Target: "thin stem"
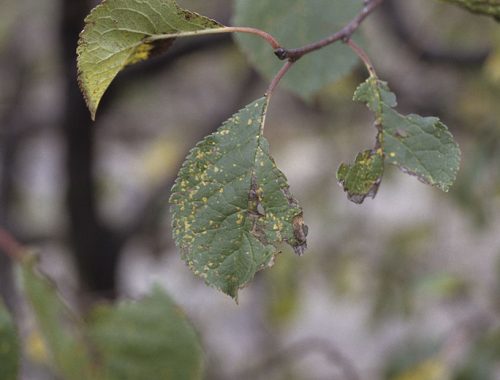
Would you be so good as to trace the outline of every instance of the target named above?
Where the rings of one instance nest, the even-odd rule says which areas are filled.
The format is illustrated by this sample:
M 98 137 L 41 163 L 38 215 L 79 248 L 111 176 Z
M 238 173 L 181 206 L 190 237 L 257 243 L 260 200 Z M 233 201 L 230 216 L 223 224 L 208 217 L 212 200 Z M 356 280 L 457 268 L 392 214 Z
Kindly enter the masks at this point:
M 266 92 L 266 96 L 269 98 L 272 96 L 273 92 L 278 85 L 281 80 L 292 66 L 293 66 L 294 62 L 295 61 L 288 60 L 283 66 L 274 78 L 270 84 Z
M 222 27 L 218 28 L 208 29 L 192 31 L 175 33 L 169 34 L 162 34 L 152 35 L 147 38 L 149 42 L 160 40 L 171 39 L 180 37 L 184 37 L 206 35 L 214 34 L 231 33 L 241 33 L 252 34 L 260 37 L 266 41 L 274 50 L 280 49 L 281 47 L 280 43 L 270 34 L 266 32 L 259 29 L 248 27 Z
M 304 46 L 300 48 L 280 51 L 279 58 L 281 59 L 298 60 L 303 56 L 314 51 L 321 49 L 338 41 L 343 40 L 349 40 L 350 38 L 359 27 L 364 20 L 385 0 L 366 0 L 363 8 L 357 16 L 353 19 L 343 28 L 341 30 L 326 38 L 311 44 Z
M 350 39 L 345 42 L 358 56 L 363 62 L 365 65 L 368 71 L 372 77 L 377 78 L 377 74 L 376 73 L 373 65 L 367 54 L 360 46 L 356 44 L 353 40 Z
M 0 251 L 4 252 L 8 256 L 15 261 L 20 261 L 22 258 L 24 249 L 22 246 L 11 234 L 1 227 L 0 228 Z

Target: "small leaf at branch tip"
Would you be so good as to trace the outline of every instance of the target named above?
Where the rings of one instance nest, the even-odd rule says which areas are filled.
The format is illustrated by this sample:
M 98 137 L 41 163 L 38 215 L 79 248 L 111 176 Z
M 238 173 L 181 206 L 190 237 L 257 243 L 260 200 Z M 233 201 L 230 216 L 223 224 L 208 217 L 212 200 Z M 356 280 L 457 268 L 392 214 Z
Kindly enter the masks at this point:
M 101 98 L 117 74 L 127 66 L 147 59 L 152 55 L 167 50 L 177 37 L 189 36 L 204 33 L 210 30 L 225 28 L 222 24 L 193 12 L 180 8 L 174 0 L 151 1 L 135 0 L 105 0 L 95 7 L 85 19 L 85 26 L 80 35 L 77 50 L 78 82 L 94 121 Z
M 302 254 L 306 247 L 307 228 L 304 223 L 302 210 L 290 192 L 286 177 L 277 167 L 269 152 L 268 141 L 262 136 L 269 98 L 263 97 L 238 112 L 221 126 L 218 130 L 201 141 L 191 150 L 180 171 L 170 198 L 174 239 L 181 250 L 182 257 L 194 274 L 204 279 L 207 284 L 218 289 L 237 300 L 238 290 L 246 286 L 257 272 L 268 267 L 279 252 L 277 247 L 283 242 L 288 243 L 298 254 Z
M 375 113 L 377 127 L 379 131 L 378 144 L 382 151 L 385 161 L 397 166 L 405 173 L 415 176 L 422 182 L 436 187 L 447 192 L 455 180 L 460 166 L 460 150 L 456 142 L 446 126 L 436 117 L 423 117 L 413 114 L 405 116 L 398 113 L 394 108 L 397 104 L 396 97 L 390 90 L 386 82 L 381 81 L 374 77 L 370 77 L 356 89 L 354 96 L 354 100 L 366 103 L 369 109 Z M 345 174 L 346 169 L 342 168 L 341 174 Z
M 348 199 L 354 203 L 358 204 L 362 204 L 366 197 L 375 198 L 381 182 L 384 170 L 384 157 L 381 149 L 376 149 L 372 150 L 367 150 L 358 154 L 353 165 L 349 165 L 342 163 L 339 167 L 337 173 L 337 181 L 347 194 Z

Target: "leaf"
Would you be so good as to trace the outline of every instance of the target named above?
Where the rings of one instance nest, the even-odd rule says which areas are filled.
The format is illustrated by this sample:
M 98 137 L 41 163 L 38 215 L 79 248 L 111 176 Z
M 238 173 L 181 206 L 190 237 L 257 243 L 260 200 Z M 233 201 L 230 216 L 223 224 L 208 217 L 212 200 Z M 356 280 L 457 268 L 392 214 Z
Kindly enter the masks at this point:
M 50 353 L 51 359 L 56 371 L 66 380 L 84 380 L 92 378 L 99 378 L 92 370 L 92 361 L 88 355 L 87 348 L 83 342 L 82 331 L 83 325 L 67 307 L 60 298 L 55 288 L 48 279 L 36 270 L 34 256 L 29 256 L 22 264 L 21 269 L 23 288 L 29 302 L 35 315 L 38 327 L 44 339 L 44 342 Z
M 374 198 L 378 190 L 382 177 L 384 169 L 384 159 L 382 149 L 375 149 L 373 150 L 367 150 L 357 155 L 354 165 L 349 165 L 342 163 L 338 169 L 337 174 L 337 180 L 344 190 L 348 195 L 348 199 L 357 204 L 361 204 L 366 197 Z
M 276 165 L 269 153 L 268 141 L 262 136 L 268 102 L 268 98 L 261 98 L 240 111 L 226 122 L 214 133 L 206 137 L 191 151 L 183 165 L 173 188 L 171 197 L 174 237 L 184 259 L 195 274 L 204 278 L 206 283 L 235 298 L 239 289 L 249 282 L 259 270 L 271 265 L 281 242 L 285 242 L 292 246 L 297 254 L 302 254 L 306 246 L 307 227 L 303 223 L 302 210 L 290 193 L 286 178 Z
M 396 98 L 386 83 L 371 76 L 357 88 L 353 99 L 364 103 L 376 114 L 376 125 L 381 133 L 379 138 L 386 161 L 399 167 L 402 171 L 415 176 L 424 183 L 432 185 L 444 191 L 448 190 L 455 180 L 460 164 L 460 149 L 447 128 L 437 117 L 423 117 L 412 114 L 404 116 L 393 109 L 396 105 Z
M 103 94 L 117 74 L 126 66 L 149 58 L 155 51 L 167 49 L 177 37 L 187 36 L 217 32 L 225 27 L 210 19 L 180 8 L 174 0 L 105 0 L 95 8 L 85 20 L 85 27 L 80 36 L 77 49 L 78 61 L 78 80 L 93 119 Z
M 275 36 L 284 48 L 296 48 L 323 38 L 341 29 L 359 12 L 363 5 L 362 0 L 250 0 L 236 0 L 234 25 L 249 26 L 259 28 L 268 32 Z M 348 47 L 341 44 L 336 44 L 316 52 L 298 61 L 282 80 L 282 85 L 307 100 L 325 86 L 340 79 L 349 72 L 357 63 L 357 58 Z M 268 46 L 252 36 L 238 34 L 235 39 L 250 61 L 264 77 L 271 79 L 281 67 L 281 63 L 270 52 Z
M 4 380 L 15 380 L 18 378 L 18 374 L 20 357 L 20 348 L 16 330 L 11 318 L 3 303 L 0 301 L 0 360 L 1 378 Z
M 460 6 L 472 12 L 482 14 L 489 15 L 495 17 L 500 22 L 500 0 L 444 0 L 446 1 Z
M 196 380 L 202 378 L 202 352 L 198 337 L 183 313 L 164 292 L 157 288 L 150 295 L 137 302 L 123 302 L 114 307 L 104 306 L 97 308 L 94 312 L 89 323 L 89 335 L 92 342 L 99 355 L 100 360 L 106 371 L 106 379 L 113 380 L 131 379 Z

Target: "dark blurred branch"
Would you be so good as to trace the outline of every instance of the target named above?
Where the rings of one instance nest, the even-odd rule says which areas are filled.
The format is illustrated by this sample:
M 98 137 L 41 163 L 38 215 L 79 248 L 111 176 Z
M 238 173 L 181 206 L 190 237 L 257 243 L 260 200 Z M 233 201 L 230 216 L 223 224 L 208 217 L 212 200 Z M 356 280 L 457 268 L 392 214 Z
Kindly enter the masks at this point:
M 325 356 L 328 361 L 338 367 L 341 371 L 345 380 L 360 380 L 360 376 L 351 361 L 344 356 L 341 351 L 330 342 L 320 339 L 311 338 L 296 343 L 280 351 L 273 353 L 259 365 L 244 371 L 230 378 L 239 379 L 255 379 L 277 367 L 281 366 L 286 362 L 296 361 L 314 353 L 319 353 Z
M 66 171 L 68 180 L 67 184 L 66 203 L 69 216 L 69 226 L 71 242 L 81 279 L 84 287 L 91 292 L 100 296 L 113 297 L 115 292 L 115 271 L 120 249 L 120 246 L 109 229 L 103 223 L 98 214 L 94 177 L 95 155 L 95 137 L 96 127 L 91 124 L 90 118 L 76 81 L 76 56 L 75 52 L 79 35 L 83 25 L 83 21 L 92 5 L 90 0 L 62 0 L 61 4 L 62 8 L 60 30 L 62 46 L 62 57 L 64 65 L 65 97 L 61 126 L 66 146 Z
M 401 14 L 400 6 L 400 2 L 396 0 L 386 0 L 381 8 L 385 17 L 385 25 L 389 26 L 396 37 L 399 38 L 410 51 L 421 60 L 425 62 L 445 64 L 449 64 L 457 66 L 479 66 L 483 64 L 490 53 L 489 49 L 482 49 L 470 51 L 457 51 L 434 46 L 424 45 L 419 37 L 418 33 L 413 33 L 410 25 L 405 21 L 405 17 Z

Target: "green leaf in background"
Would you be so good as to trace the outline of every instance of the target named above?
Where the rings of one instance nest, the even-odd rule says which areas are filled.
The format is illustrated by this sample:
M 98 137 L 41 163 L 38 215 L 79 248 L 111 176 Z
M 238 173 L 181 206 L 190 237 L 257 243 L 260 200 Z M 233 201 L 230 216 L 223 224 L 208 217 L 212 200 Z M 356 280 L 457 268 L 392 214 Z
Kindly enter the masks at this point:
M 366 197 L 374 198 L 378 190 L 382 177 L 384 169 L 384 159 L 382 149 L 369 150 L 359 153 L 353 165 L 341 164 L 337 172 L 337 179 L 348 196 L 348 199 L 355 203 L 361 204 Z
M 161 289 L 157 288 L 150 295 L 137 302 L 123 302 L 114 307 L 104 306 L 97 308 L 90 319 L 89 326 L 89 336 L 105 370 L 107 380 L 145 379 L 180 380 L 197 380 L 202 378 L 202 368 L 203 360 L 201 347 L 197 335 L 183 313 Z
M 386 161 L 399 167 L 402 171 L 415 176 L 424 183 L 432 185 L 444 191 L 448 190 L 455 180 L 460 164 L 460 149 L 448 129 L 437 117 L 423 117 L 412 114 L 405 116 L 400 114 L 392 108 L 396 106 L 396 98 L 385 82 L 381 81 L 374 77 L 370 77 L 359 86 L 354 95 L 354 100 L 363 102 L 376 114 L 376 125 L 381 131 L 380 141 Z
M 168 48 L 175 38 L 211 32 L 225 27 L 210 19 L 188 11 L 179 7 L 174 0 L 105 0 L 96 7 L 85 20 L 85 28 L 81 34 L 77 49 L 78 61 L 78 77 L 80 85 L 93 119 L 104 92 L 117 74 L 126 66 L 146 59 L 157 50 L 164 50 Z
M 457 5 L 458 5 L 472 12 L 482 14 L 489 15 L 494 17 L 500 21 L 500 0 L 443 0 Z
M 66 380 L 77 380 L 100 379 L 93 370 L 93 366 L 82 335 L 83 322 L 78 320 L 60 298 L 54 285 L 36 269 L 34 256 L 29 256 L 24 261 L 21 268 L 23 288 L 29 303 L 35 315 L 38 327 L 44 339 L 45 344 L 50 354 L 50 358 L 56 372 Z
M 171 198 L 174 238 L 190 268 L 208 284 L 235 298 L 239 289 L 249 282 L 258 271 L 272 264 L 280 243 L 285 242 L 292 246 L 297 254 L 302 254 L 306 246 L 307 227 L 303 223 L 302 210 L 291 194 L 285 177 L 269 154 L 268 142 L 263 136 L 263 131 L 268 100 L 264 97 L 247 106 L 227 121 L 214 133 L 206 137 L 191 151 L 181 169 L 173 189 Z
M 358 13 L 364 3 L 360 0 L 249 0 L 236 0 L 234 24 L 240 26 L 249 26 L 259 28 L 268 32 L 277 38 L 284 48 L 297 48 L 306 44 L 314 42 L 341 29 Z M 283 78 L 282 83 L 285 87 L 306 99 L 310 99 L 318 90 L 348 74 L 357 63 L 357 58 L 348 47 L 341 44 L 336 44 L 305 57 L 295 64 L 288 74 Z M 252 64 L 268 79 L 272 78 L 279 69 L 282 63 L 271 54 L 268 46 L 253 36 L 241 35 L 236 35 L 236 40 Z
M 0 378 L 3 380 L 16 380 L 19 367 L 20 355 L 20 348 L 18 339 L 16 329 L 8 312 L 1 300 L 0 301 Z

